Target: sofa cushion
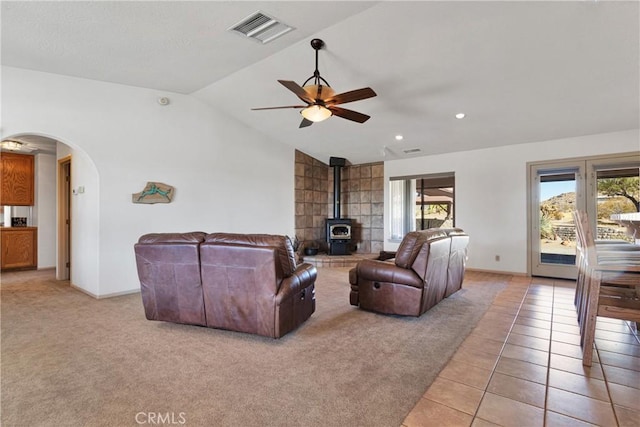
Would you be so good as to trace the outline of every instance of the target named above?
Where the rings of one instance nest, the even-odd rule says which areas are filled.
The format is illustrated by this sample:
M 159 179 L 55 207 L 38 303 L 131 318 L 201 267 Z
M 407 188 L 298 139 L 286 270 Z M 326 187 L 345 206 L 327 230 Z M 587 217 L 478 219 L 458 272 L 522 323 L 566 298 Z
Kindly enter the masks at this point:
M 277 248 L 278 253 L 281 266 L 285 277 L 291 276 L 296 269 L 296 265 L 295 254 L 291 242 L 287 237 L 279 235 L 259 234 L 216 233 L 212 233 L 205 236 L 205 242 L 209 243 L 236 244 L 252 246 L 265 246 Z
M 438 229 L 429 229 L 427 230 L 408 232 L 403 239 L 396 253 L 395 264 L 401 268 L 410 268 L 421 249 L 424 242 L 431 239 L 446 237 L 447 233 Z
M 189 232 L 187 233 L 154 233 L 146 234 L 140 237 L 138 243 L 143 244 L 168 243 L 198 243 L 203 242 L 206 235 L 204 232 Z

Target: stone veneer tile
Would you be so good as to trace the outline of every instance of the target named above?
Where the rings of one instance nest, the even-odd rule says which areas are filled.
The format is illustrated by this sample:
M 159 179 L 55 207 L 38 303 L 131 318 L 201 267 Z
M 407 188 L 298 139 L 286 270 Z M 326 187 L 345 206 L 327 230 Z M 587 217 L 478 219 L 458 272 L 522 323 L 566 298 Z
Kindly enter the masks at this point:
M 378 177 L 380 178 L 373 178 L 371 184 L 371 189 L 374 190 L 383 190 L 384 188 L 384 178 L 382 177 Z
M 377 191 L 372 191 L 371 196 L 371 201 L 373 202 L 380 203 L 384 202 L 384 194 L 383 190 L 375 190 Z

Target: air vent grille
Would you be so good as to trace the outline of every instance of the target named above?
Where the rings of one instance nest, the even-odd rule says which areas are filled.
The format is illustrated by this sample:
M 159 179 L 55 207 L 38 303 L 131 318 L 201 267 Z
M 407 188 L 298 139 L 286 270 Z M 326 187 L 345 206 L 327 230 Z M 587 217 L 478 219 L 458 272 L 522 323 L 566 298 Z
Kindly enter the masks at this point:
M 407 149 L 402 151 L 406 154 L 414 154 L 422 151 L 418 148 L 413 148 L 411 149 Z
M 277 19 L 262 12 L 258 11 L 244 19 L 228 30 L 264 44 L 269 42 L 285 34 L 294 29 L 294 28 L 281 22 Z

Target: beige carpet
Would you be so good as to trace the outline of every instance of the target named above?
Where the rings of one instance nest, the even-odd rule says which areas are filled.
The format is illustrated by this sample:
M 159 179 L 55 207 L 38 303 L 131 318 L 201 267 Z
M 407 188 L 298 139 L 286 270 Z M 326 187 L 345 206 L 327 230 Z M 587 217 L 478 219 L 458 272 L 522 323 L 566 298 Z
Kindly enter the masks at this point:
M 399 426 L 462 341 L 467 336 L 504 284 L 494 280 L 501 276 L 468 274 L 463 290 L 450 297 L 419 318 L 384 316 L 360 310 L 348 304 L 348 269 L 320 269 L 316 287 L 317 309 L 312 318 L 291 334 L 277 340 L 233 332 L 145 320 L 139 293 L 98 301 L 53 279 L 53 273 L 3 274 L 1 292 L 1 425 L 6 426 L 138 426 L 140 421 L 152 424 L 149 420 L 193 426 Z

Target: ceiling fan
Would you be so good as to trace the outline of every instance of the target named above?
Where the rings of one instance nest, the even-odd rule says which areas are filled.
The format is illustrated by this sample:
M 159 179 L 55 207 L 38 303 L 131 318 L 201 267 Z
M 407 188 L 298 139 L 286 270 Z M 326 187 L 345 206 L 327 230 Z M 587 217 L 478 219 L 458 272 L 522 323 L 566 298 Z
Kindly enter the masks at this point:
M 253 108 L 252 110 L 262 110 L 294 108 L 299 109 L 303 117 L 300 128 L 309 126 L 315 122 L 323 121 L 333 115 L 363 124 L 370 116 L 351 110 L 339 107 L 337 105 L 375 97 L 376 93 L 368 87 L 337 94 L 333 90 L 325 79 L 321 77 L 318 68 L 318 52 L 325 44 L 321 39 L 313 39 L 310 44 L 315 51 L 315 70 L 313 75 L 300 86 L 293 81 L 285 80 L 277 80 L 307 105 L 296 105 L 276 107 Z M 312 84 L 306 85 L 312 80 Z

